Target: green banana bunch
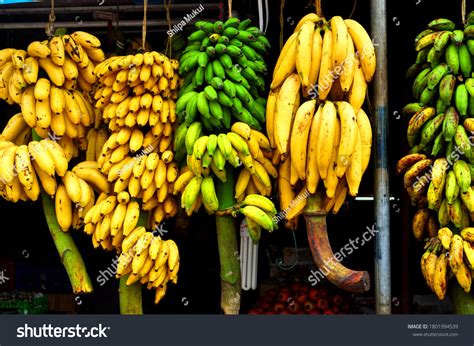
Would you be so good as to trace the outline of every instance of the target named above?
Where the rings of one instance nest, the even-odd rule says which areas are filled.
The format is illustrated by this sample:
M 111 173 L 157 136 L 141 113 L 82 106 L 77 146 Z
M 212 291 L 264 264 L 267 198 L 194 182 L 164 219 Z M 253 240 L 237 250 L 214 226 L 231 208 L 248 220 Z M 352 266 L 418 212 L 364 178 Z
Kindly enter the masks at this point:
M 241 21 L 236 18 L 231 18 L 224 22 L 220 21 L 211 22 L 199 21 L 195 23 L 195 31 L 188 36 L 188 44 L 180 58 L 180 74 L 184 76 L 184 84 L 177 103 L 176 112 L 180 123 L 184 122 L 189 125 L 195 122 L 201 122 L 204 130 L 211 133 L 215 131 L 229 130 L 234 118 L 249 125 L 254 129 L 261 130 L 265 117 L 265 88 L 264 75 L 267 69 L 263 57 L 270 46 L 268 41 L 258 28 L 250 26 L 249 20 Z

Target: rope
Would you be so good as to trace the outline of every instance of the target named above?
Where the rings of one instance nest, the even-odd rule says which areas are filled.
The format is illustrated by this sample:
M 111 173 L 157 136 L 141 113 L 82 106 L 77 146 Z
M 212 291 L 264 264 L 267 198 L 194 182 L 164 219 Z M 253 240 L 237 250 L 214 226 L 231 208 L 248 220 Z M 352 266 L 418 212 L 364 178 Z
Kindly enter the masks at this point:
M 294 230 L 292 233 L 292 234 L 294 242 L 294 247 L 295 259 L 294 263 L 288 266 L 285 266 L 284 264 L 284 260 L 280 259 L 282 258 L 277 258 L 276 260 L 276 264 L 278 267 L 279 268 L 286 271 L 291 270 L 298 264 L 298 249 L 297 242 Z
M 285 0 L 281 0 L 280 5 L 280 35 L 279 39 L 280 47 L 280 51 L 282 50 L 283 46 L 283 41 L 284 35 L 283 31 L 284 27 L 284 12 Z
M 355 9 L 356 9 L 358 0 L 355 0 L 353 6 L 351 13 L 348 18 L 350 19 L 354 15 Z
M 165 0 L 165 6 L 167 22 L 168 22 L 169 31 L 171 31 L 171 21 L 170 10 L 171 0 L 167 0 L 166 2 Z M 168 55 L 171 60 L 172 52 L 172 35 L 169 35 L 166 49 L 168 51 Z
M 55 18 L 54 4 L 54 0 L 51 0 L 51 10 L 49 16 L 49 21 L 47 25 L 45 30 L 46 34 L 49 38 L 53 37 L 55 32 L 54 24 L 56 17 Z
M 321 4 L 321 0 L 315 0 L 316 14 L 321 17 L 323 16 L 322 8 Z
M 228 18 L 232 18 L 232 0 L 228 0 L 228 7 L 229 13 Z
M 142 48 L 144 52 L 146 49 L 146 34 L 147 12 L 147 8 L 148 0 L 144 0 L 144 15 L 143 19 L 142 36 Z
M 466 0 L 462 0 L 461 7 L 462 23 L 465 24 L 466 22 Z

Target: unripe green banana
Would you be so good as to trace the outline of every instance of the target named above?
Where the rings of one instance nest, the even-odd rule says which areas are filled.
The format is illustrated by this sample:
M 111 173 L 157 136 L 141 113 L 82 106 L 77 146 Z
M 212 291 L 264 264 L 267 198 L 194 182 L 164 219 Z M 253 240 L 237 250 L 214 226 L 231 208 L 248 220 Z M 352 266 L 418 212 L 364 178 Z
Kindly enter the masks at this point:
M 421 133 L 421 140 L 420 144 L 423 148 L 424 147 L 428 146 L 435 138 L 438 134 L 439 130 L 442 129 L 443 121 L 445 117 L 445 114 L 440 114 L 435 117 L 434 118 L 429 120 L 423 127 Z
M 467 192 L 470 187 L 471 182 L 471 178 L 470 169 L 468 165 L 465 161 L 461 160 L 458 160 L 454 163 L 453 168 L 454 172 L 457 180 L 457 182 L 460 188 L 463 193 Z
M 450 170 L 447 174 L 446 180 L 445 189 L 446 200 L 448 204 L 453 204 L 455 200 L 459 195 L 460 190 L 455 174 L 453 170 Z
M 456 82 L 456 77 L 452 74 L 448 74 L 444 76 L 439 85 L 439 92 L 440 98 L 445 104 L 450 105 L 453 94 L 454 94 Z
M 454 98 L 455 98 L 455 105 L 459 113 L 462 118 L 465 118 L 467 114 L 469 101 L 469 97 L 468 93 L 464 84 L 461 84 L 456 87 Z
M 444 18 L 438 18 L 433 20 L 428 24 L 428 28 L 435 31 L 439 31 L 443 30 L 452 31 L 455 29 L 455 23 L 448 19 Z
M 454 136 L 456 133 L 457 128 L 459 123 L 459 117 L 458 113 L 454 107 L 449 107 L 446 111 L 445 117 L 443 123 L 443 134 L 446 141 L 450 141 Z
M 459 73 L 460 63 L 459 53 L 459 49 L 456 45 L 452 44 L 449 44 L 447 48 L 445 53 L 445 57 L 446 61 L 452 72 L 456 77 Z
M 458 196 L 453 203 L 454 204 L 447 204 L 447 208 L 450 221 L 454 224 L 455 227 L 460 228 L 462 223 L 462 215 L 461 200 Z
M 460 68 L 462 75 L 466 78 L 471 77 L 472 67 L 472 58 L 466 45 L 462 44 L 459 48 L 459 58 Z
M 451 39 L 454 45 L 460 46 L 462 43 L 464 39 L 464 32 L 461 30 L 454 30 L 451 35 Z

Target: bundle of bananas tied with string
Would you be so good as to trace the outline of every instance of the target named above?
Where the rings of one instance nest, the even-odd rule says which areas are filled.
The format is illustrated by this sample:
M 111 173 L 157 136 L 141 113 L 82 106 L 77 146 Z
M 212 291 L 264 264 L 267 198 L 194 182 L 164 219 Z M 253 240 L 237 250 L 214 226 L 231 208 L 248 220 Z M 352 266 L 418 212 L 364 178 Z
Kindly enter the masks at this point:
M 184 84 L 179 93 L 179 98 L 176 106 L 179 122 L 190 124 L 197 121 L 201 122 L 206 130 L 212 132 L 216 130 L 230 129 L 233 119 L 246 123 L 255 129 L 260 130 L 265 120 L 265 108 L 266 100 L 261 96 L 265 90 L 265 85 L 263 76 L 267 69 L 262 55 L 270 46 L 268 41 L 257 27 L 249 26 L 251 21 L 247 19 L 242 21 L 234 17 L 224 22 L 220 21 L 211 22 L 199 21 L 194 24 L 196 29 L 188 38 L 188 44 L 180 58 L 180 73 L 184 79 Z
M 148 232 L 145 227 L 140 226 L 130 230 L 121 243 L 121 253 L 118 260 L 117 271 L 116 276 L 119 278 L 128 274 L 126 285 L 130 285 L 139 281 L 149 289 L 155 289 L 155 304 L 159 303 L 166 293 L 168 282 L 177 283 L 179 267 L 180 263 L 179 250 L 176 244 L 173 240 L 162 240 L 160 236 L 156 236 L 152 232 Z
M 421 263 L 422 271 L 428 285 L 436 294 L 439 299 L 444 299 L 450 272 L 466 292 L 470 291 L 473 253 L 471 243 L 471 226 L 474 219 L 474 192 L 472 184 L 474 173 L 474 156 L 472 150 L 472 136 L 474 129 L 474 81 L 471 77 L 472 71 L 472 57 L 474 53 L 474 13 L 471 13 L 463 29 L 456 29 L 456 24 L 449 19 L 439 18 L 430 22 L 427 29 L 421 32 L 415 39 L 416 61 L 407 71 L 407 77 L 414 77 L 412 90 L 413 96 L 417 101 L 407 104 L 402 112 L 410 118 L 407 129 L 407 140 L 411 148 L 410 153 L 398 161 L 396 171 L 404 177 L 404 187 L 407 191 L 412 205 L 417 208 L 412 221 L 412 231 L 415 238 L 420 241 L 426 241 L 426 252 L 422 257 Z
M 278 182 L 281 210 L 286 212 L 287 226 L 292 229 L 297 228 L 297 218 L 305 207 L 308 195 L 315 193 L 321 180 L 324 184 L 326 199 L 323 204 L 326 211 L 338 212 L 348 193 L 352 196 L 357 195 L 363 174 L 369 164 L 372 141 L 372 133 L 370 120 L 362 108 L 367 90 L 367 83 L 371 81 L 375 72 L 376 62 L 373 44 L 365 29 L 357 22 L 351 19 L 344 20 L 338 15 L 328 21 L 312 12 L 301 19 L 283 47 L 275 67 L 266 109 L 266 129 L 272 148 L 276 148 L 280 163 Z

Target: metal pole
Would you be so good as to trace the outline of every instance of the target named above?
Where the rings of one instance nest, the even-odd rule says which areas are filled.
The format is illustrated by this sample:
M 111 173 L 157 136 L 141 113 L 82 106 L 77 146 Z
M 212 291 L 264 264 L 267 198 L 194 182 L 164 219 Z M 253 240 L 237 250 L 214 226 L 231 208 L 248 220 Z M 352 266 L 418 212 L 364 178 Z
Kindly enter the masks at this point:
M 377 68 L 374 80 L 374 118 L 375 122 L 374 151 L 375 168 L 374 179 L 375 217 L 378 232 L 375 242 L 375 286 L 376 308 L 377 314 L 391 314 L 391 277 L 390 254 L 390 225 L 389 184 L 387 157 L 388 119 L 388 110 L 387 105 L 388 101 L 387 80 L 387 39 L 386 0 L 371 0 L 371 31 L 374 38 L 377 61 Z

